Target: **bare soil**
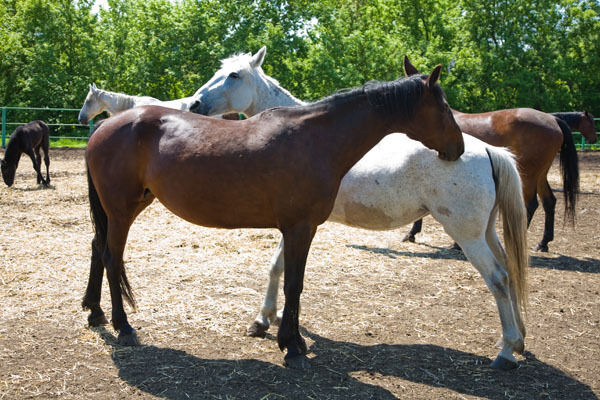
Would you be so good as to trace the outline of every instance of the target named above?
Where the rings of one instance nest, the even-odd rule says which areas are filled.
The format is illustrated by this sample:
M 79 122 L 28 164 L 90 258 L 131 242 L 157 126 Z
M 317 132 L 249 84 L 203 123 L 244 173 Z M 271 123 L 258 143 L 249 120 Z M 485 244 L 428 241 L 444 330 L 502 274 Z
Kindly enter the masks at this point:
M 244 332 L 259 310 L 266 285 L 269 261 L 280 238 L 277 230 L 218 230 L 194 226 L 176 217 L 156 202 L 141 214 L 132 227 L 125 255 L 129 277 L 138 301 L 138 311 L 128 310 L 129 318 L 144 344 L 134 348 L 117 346 L 112 326 L 90 329 L 80 304 L 88 277 L 92 229 L 89 216 L 83 150 L 51 150 L 51 189 L 37 187 L 29 159 L 23 158 L 13 187 L 0 186 L 1 228 L 0 259 L 0 399 L 56 398 L 67 399 L 157 398 L 174 399 L 476 399 L 597 399 L 600 394 L 600 153 L 580 153 L 581 188 L 575 229 L 562 224 L 562 193 L 555 191 L 558 199 L 556 233 L 548 254 L 531 251 L 530 296 L 525 354 L 516 370 L 501 373 L 487 367 L 498 351 L 494 346 L 501 332 L 495 301 L 478 273 L 460 252 L 448 249 L 452 241 L 432 218 L 425 218 L 424 231 L 414 244 L 400 242 L 408 228 L 389 232 L 373 232 L 327 223 L 321 226 L 310 250 L 302 299 L 301 326 L 309 346 L 312 369 L 301 371 L 285 369 L 275 338 L 276 326 L 265 339 L 247 338 Z M 529 232 L 529 246 L 532 250 L 542 236 L 544 214 L 538 210 Z M 553 189 L 562 186 L 556 162 L 549 176 Z M 110 298 L 105 280 L 102 306 L 110 316 Z

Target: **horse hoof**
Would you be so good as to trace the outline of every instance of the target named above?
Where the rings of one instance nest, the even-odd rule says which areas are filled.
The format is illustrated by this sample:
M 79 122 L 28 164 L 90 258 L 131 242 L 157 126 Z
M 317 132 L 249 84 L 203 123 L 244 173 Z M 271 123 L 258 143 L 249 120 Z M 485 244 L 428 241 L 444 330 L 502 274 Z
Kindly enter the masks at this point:
M 403 237 L 402 242 L 408 242 L 406 241 L 413 243 L 415 242 L 415 236 L 409 233 Z
M 534 251 L 547 252 L 549 251 L 547 244 L 542 243 L 538 244 Z
M 134 329 L 132 331 L 128 333 L 120 332 L 118 336 L 118 344 L 124 346 L 136 346 L 140 345 L 140 342 Z
M 93 316 L 91 313 L 88 317 L 88 325 L 91 327 L 97 327 L 99 326 L 108 324 L 108 320 L 106 318 L 104 313 L 101 313 L 101 314 Z
M 462 249 L 459 244 L 455 242 L 450 248 L 451 250 L 455 250 L 462 251 Z
M 307 356 L 305 355 L 298 355 L 298 356 L 287 358 L 284 359 L 284 366 L 289 368 L 296 369 L 307 369 L 311 368 L 311 366 Z
M 252 325 L 248 327 L 247 332 L 247 336 L 264 338 L 269 327 L 264 325 L 257 321 L 254 321 Z
M 490 365 L 491 368 L 499 370 L 506 371 L 514 369 L 518 367 L 518 363 L 501 356 L 498 356 Z

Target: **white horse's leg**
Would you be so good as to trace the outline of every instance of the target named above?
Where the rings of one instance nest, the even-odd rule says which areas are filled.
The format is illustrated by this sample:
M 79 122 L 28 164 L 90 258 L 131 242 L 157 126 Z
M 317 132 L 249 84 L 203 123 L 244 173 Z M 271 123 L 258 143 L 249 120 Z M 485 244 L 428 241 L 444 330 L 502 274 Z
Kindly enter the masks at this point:
M 248 328 L 247 332 L 248 336 L 260 337 L 264 337 L 269 327 L 271 322 L 275 322 L 277 315 L 276 316 L 277 298 L 280 278 L 284 270 L 284 256 L 283 252 L 284 244 L 283 236 L 276 251 L 271 260 L 271 266 L 269 274 L 269 280 L 265 297 L 263 304 L 259 313 L 252 325 Z
M 508 271 L 507 264 L 507 258 L 506 253 L 497 235 L 495 224 L 497 213 L 496 209 L 492 214 L 486 232 L 486 240 L 488 245 L 496 258 L 504 269 Z M 513 307 L 513 313 L 520 332 L 524 339 L 526 335 L 526 329 L 521 313 L 518 298 L 512 281 L 509 285 L 511 302 Z M 502 337 L 498 343 L 498 347 L 501 347 L 502 343 Z
M 518 366 L 517 361 L 512 352 L 522 353 L 524 349 L 524 341 L 522 333 L 518 326 L 517 319 L 514 310 L 508 275 L 505 268 L 500 265 L 500 261 L 495 257 L 492 251 L 483 239 L 477 240 L 473 240 L 465 242 L 459 242 L 466 256 L 469 260 L 482 275 L 488 287 L 494 296 L 498 307 L 503 336 L 503 345 L 498 356 L 491 366 L 500 369 L 511 369 Z

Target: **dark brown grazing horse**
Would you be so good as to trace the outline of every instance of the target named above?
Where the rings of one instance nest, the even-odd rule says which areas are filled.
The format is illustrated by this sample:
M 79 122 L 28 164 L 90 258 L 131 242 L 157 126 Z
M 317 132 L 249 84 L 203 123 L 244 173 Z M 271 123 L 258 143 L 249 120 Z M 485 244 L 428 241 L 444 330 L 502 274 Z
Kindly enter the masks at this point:
M 327 219 L 332 209 L 341 180 L 347 171 L 388 133 L 401 132 L 435 150 L 443 160 L 455 160 L 465 151 L 462 136 L 437 82 L 441 66 L 437 66 L 430 75 L 418 75 L 390 82 L 368 84 L 361 88 L 338 94 L 310 105 L 292 108 L 283 107 L 267 110 L 251 118 L 239 121 L 223 120 L 156 106 L 147 106 L 130 109 L 105 120 L 90 138 L 86 153 L 91 213 L 96 233 L 93 241 L 89 282 L 82 305 L 91 311 L 88 320 L 92 326 L 106 322 L 100 303 L 103 269 L 106 268 L 112 303 L 112 325 L 119 332 L 118 342 L 129 346 L 138 343 L 136 333 L 127 321 L 122 296 L 134 307 L 134 302 L 123 264 L 123 252 L 130 227 L 137 215 L 156 198 L 175 214 L 192 223 L 209 227 L 232 228 L 277 228 L 283 233 L 285 266 L 284 279 L 285 306 L 277 339 L 280 349 L 288 348 L 285 358 L 288 367 L 309 367 L 306 345 L 299 332 L 298 319 L 306 258 L 317 227 Z
M 6 185 L 10 187 L 14 182 L 17 167 L 22 153 L 27 154 L 31 159 L 35 170 L 37 174 L 37 184 L 41 183 L 46 187 L 50 184 L 49 169 L 49 129 L 46 123 L 40 120 L 36 120 L 17 127 L 11 135 L 5 151 L 4 158 L 1 162 L 1 171 L 3 179 Z M 44 155 L 44 162 L 46 166 L 46 179 L 44 179 L 40 171 L 41 161 L 40 148 L 42 148 Z
M 559 112 L 550 114 L 562 120 L 573 130 L 580 132 L 585 138 L 587 143 L 592 144 L 597 142 L 597 135 L 595 127 L 594 118 L 588 111 L 583 111 L 581 112 Z
M 516 108 L 477 114 L 469 114 L 451 110 L 462 131 L 494 146 L 507 147 L 515 155 L 522 181 L 524 199 L 527 210 L 529 224 L 539 204 L 536 195 L 540 197 L 545 213 L 545 224 L 543 237 L 535 250 L 548 252 L 548 243 L 554 238 L 554 220 L 556 199 L 547 180 L 547 174 L 556 154 L 560 151 L 560 163 L 563 180 L 563 193 L 565 201 L 565 219 L 574 223 L 576 201 L 579 188 L 578 158 L 571 131 L 566 123 L 550 114 L 527 108 Z M 414 235 L 421 231 L 422 220 L 418 220 L 403 240 L 414 242 Z M 418 74 L 417 70 L 405 56 L 404 66 L 406 75 Z

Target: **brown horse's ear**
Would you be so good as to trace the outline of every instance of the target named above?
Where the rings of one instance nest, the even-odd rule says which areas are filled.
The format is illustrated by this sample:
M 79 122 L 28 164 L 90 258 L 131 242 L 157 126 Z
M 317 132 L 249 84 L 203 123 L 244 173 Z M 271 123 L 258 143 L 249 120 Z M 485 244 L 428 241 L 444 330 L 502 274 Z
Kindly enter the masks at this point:
M 413 66 L 406 55 L 404 57 L 404 68 L 405 76 L 407 76 L 407 77 L 415 74 L 419 74 L 419 72 L 414 65 Z
M 426 81 L 426 86 L 431 87 L 433 87 L 437 82 L 439 80 L 441 68 L 441 64 L 438 64 L 427 78 Z

